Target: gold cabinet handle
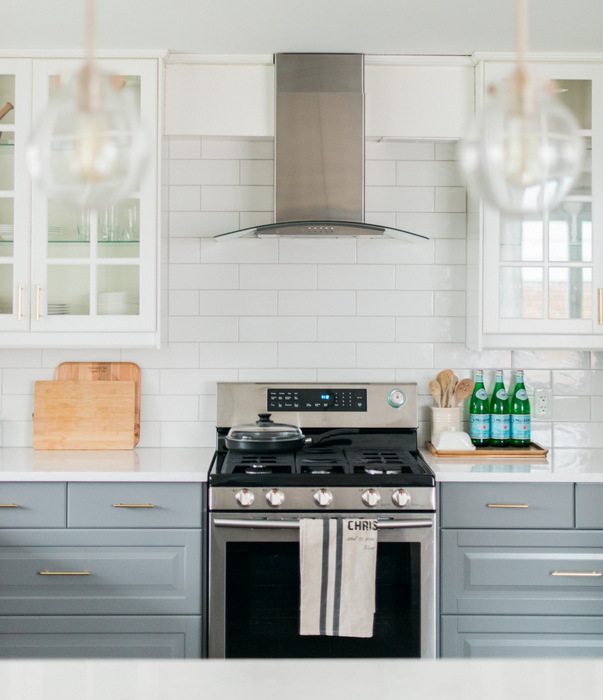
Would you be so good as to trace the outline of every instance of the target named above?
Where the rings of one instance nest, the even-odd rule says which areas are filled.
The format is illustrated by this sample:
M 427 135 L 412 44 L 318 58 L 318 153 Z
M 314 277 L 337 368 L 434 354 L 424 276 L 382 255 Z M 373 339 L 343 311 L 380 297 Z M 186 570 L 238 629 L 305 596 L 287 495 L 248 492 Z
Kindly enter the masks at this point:
M 598 323 L 599 325 L 603 325 L 603 288 L 598 288 L 597 292 L 598 294 Z
M 86 570 L 84 571 L 59 571 L 43 570 L 38 572 L 38 575 L 43 576 L 90 576 L 91 572 Z
M 36 309 L 36 313 L 35 315 L 36 321 L 40 321 L 40 316 L 41 294 L 41 288 L 40 286 L 36 286 L 35 299 Z
M 22 507 L 15 503 L 0 503 L 0 508 L 17 508 Z
M 603 576 L 602 572 L 596 571 L 553 571 L 549 574 L 552 576 L 559 577 L 599 577 Z
M 133 503 L 116 503 L 111 505 L 114 508 L 119 508 L 142 509 L 151 509 L 158 507 L 154 504 L 150 503 L 143 503 L 139 504 Z
M 24 317 L 23 312 L 23 292 L 24 290 L 23 285 L 19 284 L 17 287 L 17 317 L 18 321 L 22 321 Z
M 494 509 L 525 509 L 529 508 L 529 504 L 519 503 L 515 504 L 495 503 L 487 503 L 486 507 Z

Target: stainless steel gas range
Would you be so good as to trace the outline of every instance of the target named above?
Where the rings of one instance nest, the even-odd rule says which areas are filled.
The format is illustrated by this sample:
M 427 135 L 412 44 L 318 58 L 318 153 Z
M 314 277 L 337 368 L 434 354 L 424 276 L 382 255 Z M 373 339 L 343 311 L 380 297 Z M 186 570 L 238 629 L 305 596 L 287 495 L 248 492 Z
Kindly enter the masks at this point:
M 435 480 L 417 449 L 417 400 L 415 384 L 289 384 L 223 383 L 218 385 L 217 447 L 209 475 L 209 539 L 210 561 L 209 613 L 209 657 L 435 657 Z M 376 518 L 378 532 L 374 636 L 368 639 L 299 635 L 299 524 L 301 518 L 341 518 L 345 517 Z

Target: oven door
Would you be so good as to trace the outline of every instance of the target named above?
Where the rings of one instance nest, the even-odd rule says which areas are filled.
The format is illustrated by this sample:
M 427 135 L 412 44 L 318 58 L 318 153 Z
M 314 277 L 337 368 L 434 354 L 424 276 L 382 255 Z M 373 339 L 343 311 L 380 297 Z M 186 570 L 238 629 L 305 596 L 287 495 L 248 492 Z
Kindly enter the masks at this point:
M 299 519 L 309 515 L 294 513 L 278 516 L 262 514 L 213 514 L 210 519 L 209 657 L 214 658 L 311 658 L 386 657 L 405 658 L 416 657 L 435 658 L 435 513 L 397 514 L 378 518 L 378 537 L 376 583 L 376 611 L 373 637 L 369 639 L 299 635 Z M 344 513 L 340 517 L 367 517 L 366 513 Z M 337 513 L 330 513 L 314 517 L 337 517 Z

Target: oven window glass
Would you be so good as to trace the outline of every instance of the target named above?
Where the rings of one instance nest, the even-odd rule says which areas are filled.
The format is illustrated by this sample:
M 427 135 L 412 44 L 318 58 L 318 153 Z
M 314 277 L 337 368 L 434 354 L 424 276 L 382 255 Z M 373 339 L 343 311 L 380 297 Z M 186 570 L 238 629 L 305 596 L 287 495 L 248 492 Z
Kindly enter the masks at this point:
M 378 543 L 376 583 L 376 606 L 374 636 L 368 639 L 299 635 L 299 547 L 297 543 L 255 543 L 238 542 L 226 544 L 226 657 L 234 658 L 389 657 L 420 657 L 420 543 Z

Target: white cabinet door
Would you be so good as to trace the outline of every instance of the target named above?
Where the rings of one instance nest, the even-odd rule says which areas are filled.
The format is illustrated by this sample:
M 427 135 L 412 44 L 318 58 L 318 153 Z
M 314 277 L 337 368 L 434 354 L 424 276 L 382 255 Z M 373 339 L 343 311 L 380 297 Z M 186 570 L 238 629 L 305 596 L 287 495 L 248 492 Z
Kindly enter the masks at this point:
M 603 63 L 533 63 L 532 70 L 537 77 L 556 80 L 560 98 L 576 115 L 587 146 L 585 164 L 581 175 L 572 191 L 556 209 L 541 216 L 509 217 L 482 204 L 478 218 L 477 246 L 469 233 L 468 290 L 476 289 L 481 298 L 477 304 L 472 291 L 468 296 L 468 315 L 478 322 L 469 324 L 468 345 L 475 347 L 603 347 L 603 321 L 599 301 L 603 301 L 598 290 L 603 290 L 603 150 L 600 140 L 603 129 Z M 486 64 L 483 68 L 482 95 L 488 84 L 496 82 L 510 74 L 513 65 L 502 63 Z
M 30 206 L 29 179 L 25 163 L 25 153 L 31 125 L 30 119 L 31 81 L 31 59 L 2 59 L 0 63 L 0 113 L 5 113 L 0 120 L 0 331 L 26 330 L 28 325 L 26 309 L 29 292 L 29 260 Z
M 366 57 L 365 74 L 365 130 L 367 138 L 443 139 L 454 140 L 461 136 L 466 121 L 473 112 L 474 82 L 474 69 L 468 62 L 441 64 L 373 65 L 370 57 Z
M 15 230 L 18 217 L 23 231 L 13 249 L 8 242 L 0 241 L 0 312 L 5 306 L 12 313 L 0 313 L 1 328 L 18 332 L 2 334 L 0 344 L 11 346 L 141 346 L 157 344 L 158 246 L 158 61 L 154 59 L 102 60 L 100 65 L 108 74 L 124 77 L 122 90 L 128 90 L 138 107 L 149 138 L 148 158 L 139 190 L 115 205 L 102 210 L 80 211 L 57 200 L 50 199 L 19 170 L 25 165 L 24 150 L 31 125 L 46 108 L 53 92 L 81 66 L 81 59 L 35 59 L 23 62 L 28 66 L 27 78 L 16 82 L 23 94 L 15 128 L 14 187 L 4 189 L 0 194 L 0 218 L 9 218 L 8 207 L 12 196 L 15 202 Z M 12 164 L 0 162 L 0 172 L 9 173 Z M 0 79 L 0 88 L 11 85 L 10 81 Z M 7 72 L 12 62 L 2 62 Z M 12 300 L 5 290 L 12 289 Z

